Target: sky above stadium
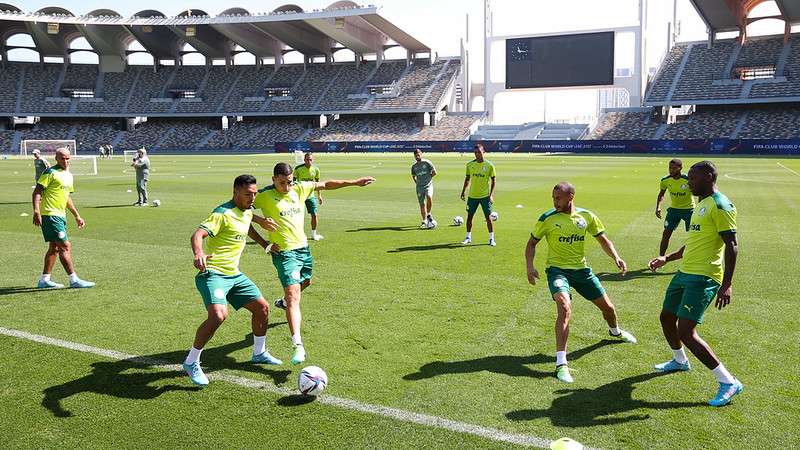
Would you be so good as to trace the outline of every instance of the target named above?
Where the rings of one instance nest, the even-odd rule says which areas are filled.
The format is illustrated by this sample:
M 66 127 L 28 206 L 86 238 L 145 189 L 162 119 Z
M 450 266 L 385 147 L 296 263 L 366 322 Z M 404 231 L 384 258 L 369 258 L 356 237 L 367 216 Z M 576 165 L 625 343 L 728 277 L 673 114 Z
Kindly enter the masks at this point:
M 440 56 L 457 56 L 460 52 L 460 39 L 466 38 L 469 15 L 469 48 L 471 56 L 471 82 L 483 80 L 483 0 L 372 0 L 364 3 L 377 5 L 382 15 L 429 46 Z M 539 0 L 531 1 L 509 0 L 492 0 L 494 35 L 530 34 L 562 31 L 566 32 L 638 24 L 638 0 Z M 495 123 L 520 123 L 528 121 L 585 121 L 597 112 L 597 90 L 520 92 L 500 94 L 495 101 Z M 335 0 L 296 0 L 276 1 L 234 0 L 223 3 L 212 0 L 158 1 L 146 0 L 135 2 L 84 0 L 39 1 L 12 2 L 25 11 L 34 11 L 47 6 L 59 5 L 79 15 L 100 8 L 109 8 L 127 16 L 146 9 L 156 9 L 168 15 L 175 15 L 188 9 L 200 9 L 214 16 L 229 7 L 242 7 L 253 13 L 271 10 L 288 3 L 294 3 L 306 10 L 323 9 Z M 649 4 L 647 66 L 657 66 L 666 48 L 667 25 L 672 19 L 673 0 L 651 0 Z M 688 0 L 677 0 L 677 13 L 682 41 L 706 40 L 705 26 Z M 750 34 L 782 32 L 784 25 L 764 21 L 751 25 Z M 632 67 L 633 50 L 621 52 L 617 49 L 616 67 Z M 493 65 L 499 68 L 503 66 L 502 51 L 497 49 Z M 772 3 L 766 3 L 758 8 L 763 16 L 771 12 Z M 388 54 L 393 58 L 404 57 L 403 51 Z M 475 106 L 480 110 L 483 103 L 479 101 Z

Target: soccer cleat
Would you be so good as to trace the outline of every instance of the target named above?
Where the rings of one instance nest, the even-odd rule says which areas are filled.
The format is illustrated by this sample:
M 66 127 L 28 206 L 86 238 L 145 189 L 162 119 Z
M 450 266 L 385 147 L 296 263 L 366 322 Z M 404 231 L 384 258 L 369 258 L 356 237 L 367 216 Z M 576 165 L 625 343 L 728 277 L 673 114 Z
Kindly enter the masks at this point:
M 727 383 L 719 383 L 719 388 L 718 392 L 714 398 L 708 401 L 708 405 L 717 407 L 727 405 L 731 400 L 735 396 L 742 392 L 743 388 L 743 384 L 739 380 L 734 380 L 734 383 L 729 384 Z
M 64 285 L 59 283 L 54 282 L 50 280 L 45 281 L 40 279 L 37 285 L 37 288 L 41 289 L 56 288 L 64 288 Z
M 569 367 L 565 364 L 563 364 L 557 367 L 556 375 L 557 379 L 563 382 L 568 383 L 573 383 L 574 381 L 570 373 Z
M 419 228 L 422 229 L 427 229 L 428 227 L 428 222 L 426 221 L 422 221 Z
M 258 355 L 253 355 L 250 362 L 259 364 L 260 363 L 271 365 L 279 365 L 283 364 L 282 360 L 276 358 L 271 355 L 268 351 L 264 351 L 264 352 Z
M 312 236 L 312 239 L 315 241 L 319 241 L 325 238 L 323 236 L 319 234 L 316 234 Z
M 138 202 L 135 202 L 132 206 L 138 207 L 141 206 L 142 203 L 137 201 Z
M 292 365 L 296 365 L 301 363 L 305 361 L 306 357 L 306 353 L 302 344 L 294 346 L 294 353 L 290 361 Z
M 285 300 L 282 298 L 278 298 L 280 299 L 276 299 L 274 303 L 274 306 L 280 309 L 286 310 L 287 308 L 287 306 Z
M 684 363 L 680 363 L 673 359 L 667 362 L 654 365 L 655 370 L 661 372 L 689 371 L 691 367 L 689 362 Z
M 630 333 L 624 330 L 620 330 L 620 334 L 616 335 L 612 334 L 610 330 L 609 329 L 609 334 L 610 336 L 628 343 L 634 343 L 634 344 L 638 342 L 636 338 Z
M 80 279 L 75 280 L 77 281 L 71 282 L 70 281 L 69 287 L 72 288 L 91 288 L 95 286 L 94 282 L 87 281 Z
M 204 386 L 209 385 L 209 380 L 201 369 L 199 361 L 197 361 L 192 364 L 188 364 L 184 363 L 183 366 L 184 369 L 189 376 L 192 382 L 197 385 Z
M 148 202 L 144 202 L 139 205 L 139 206 L 143 207 L 147 207 L 149 206 Z
M 496 241 L 494 239 L 490 239 L 488 243 L 489 246 L 496 246 Z
M 467 245 L 471 243 L 471 238 L 467 237 L 460 243 L 463 245 Z

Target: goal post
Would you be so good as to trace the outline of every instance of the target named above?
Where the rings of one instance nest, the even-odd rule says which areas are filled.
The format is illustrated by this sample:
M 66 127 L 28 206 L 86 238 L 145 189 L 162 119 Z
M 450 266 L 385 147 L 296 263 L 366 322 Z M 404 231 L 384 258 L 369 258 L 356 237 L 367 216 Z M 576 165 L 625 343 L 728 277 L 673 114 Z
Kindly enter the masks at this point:
M 42 155 L 49 156 L 55 155 L 56 151 L 60 148 L 67 148 L 72 155 L 77 155 L 77 148 L 75 140 L 22 140 L 20 143 L 19 155 L 23 157 L 27 157 L 32 155 L 33 150 L 38 150 Z

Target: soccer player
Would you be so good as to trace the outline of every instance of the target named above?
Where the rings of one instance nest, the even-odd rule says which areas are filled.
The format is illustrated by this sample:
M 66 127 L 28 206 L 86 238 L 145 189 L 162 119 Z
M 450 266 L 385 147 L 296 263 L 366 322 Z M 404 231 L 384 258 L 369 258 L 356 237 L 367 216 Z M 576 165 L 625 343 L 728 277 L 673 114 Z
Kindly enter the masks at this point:
M 246 244 L 246 236 L 250 237 L 265 249 L 269 244 L 250 224 L 254 220 L 267 229 L 275 229 L 275 223 L 272 219 L 255 218 L 251 208 L 257 193 L 256 178 L 250 175 L 240 175 L 234 179 L 232 200 L 218 206 L 192 235 L 191 245 L 194 256 L 194 266 L 200 271 L 195 277 L 195 284 L 207 309 L 207 318 L 197 329 L 193 345 L 182 365 L 194 384 L 204 386 L 209 382 L 200 365 L 200 354 L 205 346 L 228 315 L 228 303 L 237 310 L 243 307 L 252 313 L 251 323 L 254 340 L 251 362 L 279 365 L 283 362 L 273 356 L 266 350 L 266 337 L 269 309 L 269 305 L 255 284 L 239 270 L 239 261 Z
M 264 216 L 274 218 L 278 225 L 278 229 L 269 233 L 270 246 L 268 247 L 272 257 L 272 261 L 284 290 L 284 297 L 275 301 L 275 306 L 286 310 L 287 320 L 294 349 L 291 364 L 298 364 L 306 360 L 306 352 L 303 345 L 300 332 L 301 324 L 301 312 L 300 308 L 301 292 L 311 284 L 313 262 L 303 227 L 303 202 L 320 190 L 330 190 L 353 186 L 366 186 L 375 180 L 371 177 L 364 177 L 354 180 L 331 180 L 316 182 L 294 182 L 292 167 L 285 163 L 278 163 L 273 170 L 273 185 L 260 189 L 254 204 L 254 209 L 260 209 Z
M 314 157 L 313 152 L 307 152 L 304 156 L 304 163 L 295 167 L 293 173 L 294 179 L 298 181 L 315 182 L 320 182 L 320 171 L 318 167 L 313 165 Z M 311 218 L 311 238 L 315 241 L 321 240 L 325 237 L 317 233 L 319 207 L 323 205 L 323 199 L 320 191 L 316 191 L 316 193 L 305 200 L 305 207 Z
M 567 365 L 567 343 L 571 313 L 571 287 L 601 310 L 603 317 L 609 326 L 609 335 L 629 343 L 637 343 L 636 338 L 630 333 L 619 328 L 616 310 L 599 280 L 588 265 L 585 256 L 584 242 L 587 234 L 595 237 L 606 254 L 612 258 L 623 275 L 628 271 L 625 261 L 619 256 L 612 241 L 606 236 L 604 226 L 593 212 L 574 206 L 575 189 L 571 183 L 561 182 L 554 187 L 552 194 L 554 208 L 547 211 L 540 216 L 532 232 L 525 251 L 528 281 L 534 286 L 539 278 L 539 273 L 533 264 L 536 246 L 541 240 L 546 239 L 549 247 L 546 272 L 549 289 L 557 307 L 557 318 L 555 326 L 556 342 L 556 377 L 563 382 L 572 383 L 573 379 Z
M 702 161 L 693 165 L 688 172 L 688 183 L 692 193 L 698 197 L 698 202 L 693 211 L 689 233 L 685 245 L 675 252 L 651 260 L 649 266 L 653 270 L 663 267 L 668 261 L 683 260 L 680 268 L 667 287 L 660 319 L 663 333 L 673 353 L 673 360 L 655 366 L 656 371 L 686 371 L 691 368 L 682 343 L 716 376 L 719 386 L 716 396 L 707 403 L 713 406 L 721 406 L 729 403 L 733 397 L 743 390 L 743 384 L 729 373 L 710 347 L 696 332 L 696 328 L 703 320 L 704 313 L 716 296 L 715 306 L 720 310 L 730 303 L 732 294 L 732 281 L 738 253 L 738 244 L 736 234 L 737 209 L 726 196 L 717 190 L 716 183 L 718 172 L 711 161 Z
M 691 220 L 692 212 L 694 205 L 694 200 L 688 186 L 687 176 L 681 173 L 682 167 L 682 161 L 679 159 L 672 159 L 669 163 L 669 174 L 661 179 L 655 214 L 657 218 L 662 219 L 662 202 L 666 192 L 669 191 L 672 205 L 668 208 L 661 240 L 660 245 L 659 255 L 663 257 L 666 253 L 671 235 L 683 219 L 685 223 L 685 228 L 688 233 Z
M 49 163 L 45 158 L 41 157 L 40 150 L 35 149 L 31 152 L 34 158 L 35 176 L 35 182 L 38 182 L 39 179 L 44 172 L 46 170 L 50 167 Z
M 466 164 L 466 174 L 460 196 L 461 200 L 465 200 L 465 191 L 469 185 L 469 196 L 466 199 L 467 205 L 466 236 L 462 243 L 464 245 L 470 244 L 473 219 L 479 205 L 483 211 L 489 234 L 489 246 L 496 246 L 493 223 L 490 218 L 496 184 L 496 173 L 495 166 L 484 158 L 485 150 L 483 144 L 476 144 L 474 148 L 475 159 Z
M 411 174 L 416 186 L 416 191 L 422 220 L 420 228 L 431 228 L 433 220 L 431 211 L 432 209 L 433 185 L 432 180 L 437 173 L 433 164 L 428 160 L 422 158 L 422 150 L 417 148 L 414 152 L 414 157 L 416 161 L 411 168 Z
M 147 184 L 150 172 L 150 161 L 146 149 L 141 148 L 137 151 L 137 155 L 133 160 L 131 166 L 135 168 L 136 176 L 137 201 L 133 206 L 148 206 L 147 196 L 148 198 Z
M 65 286 L 51 280 L 51 274 L 57 257 L 68 275 L 70 288 L 92 288 L 96 283 L 80 279 L 75 272 L 71 251 L 72 247 L 67 234 L 66 210 L 70 211 L 80 229 L 85 228 L 85 222 L 78 212 L 73 202 L 70 194 L 74 191 L 73 176 L 69 170 L 71 154 L 67 148 L 58 148 L 55 157 L 57 164 L 45 170 L 38 180 L 32 195 L 33 213 L 33 224 L 41 228 L 44 240 L 50 244 L 44 258 L 44 266 L 37 288 L 61 288 Z

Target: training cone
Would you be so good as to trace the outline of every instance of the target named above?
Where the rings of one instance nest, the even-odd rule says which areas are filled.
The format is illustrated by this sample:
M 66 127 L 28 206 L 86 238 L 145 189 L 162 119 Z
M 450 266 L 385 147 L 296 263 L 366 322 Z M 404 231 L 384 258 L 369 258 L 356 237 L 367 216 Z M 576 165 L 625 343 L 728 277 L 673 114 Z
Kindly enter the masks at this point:
M 584 446 L 580 443 L 572 439 L 565 437 L 552 442 L 550 445 L 550 449 L 555 450 L 583 450 Z

